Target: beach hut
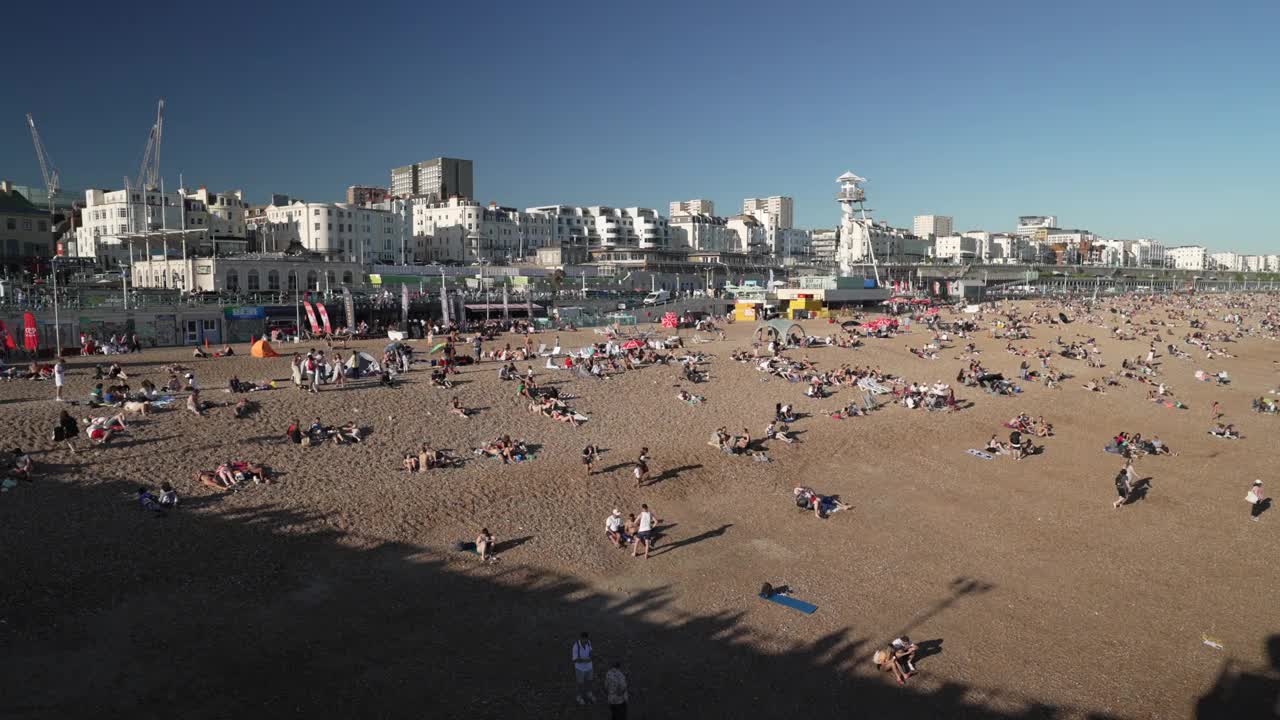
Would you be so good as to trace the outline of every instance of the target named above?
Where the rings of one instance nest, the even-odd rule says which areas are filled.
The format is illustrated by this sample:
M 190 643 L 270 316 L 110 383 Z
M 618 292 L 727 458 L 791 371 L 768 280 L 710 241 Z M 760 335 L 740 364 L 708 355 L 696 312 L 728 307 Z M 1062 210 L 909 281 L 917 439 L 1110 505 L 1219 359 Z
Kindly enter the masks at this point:
M 793 321 L 782 319 L 775 319 L 763 323 L 757 326 L 755 333 L 756 340 L 763 343 L 774 341 L 781 342 L 785 345 L 799 344 L 804 338 L 805 334 L 802 327 Z
M 251 347 L 251 356 L 257 358 L 264 358 L 279 357 L 279 355 L 269 343 L 266 339 L 258 339 Z

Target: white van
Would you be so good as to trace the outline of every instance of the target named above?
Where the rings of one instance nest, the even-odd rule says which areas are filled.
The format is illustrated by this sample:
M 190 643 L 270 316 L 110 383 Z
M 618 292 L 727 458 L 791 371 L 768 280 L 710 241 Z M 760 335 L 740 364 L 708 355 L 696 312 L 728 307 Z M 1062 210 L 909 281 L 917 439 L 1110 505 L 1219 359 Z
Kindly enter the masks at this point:
M 643 303 L 646 306 L 650 306 L 662 304 L 668 302 L 670 299 L 670 295 L 669 291 L 663 290 L 658 290 L 650 293 L 644 298 Z

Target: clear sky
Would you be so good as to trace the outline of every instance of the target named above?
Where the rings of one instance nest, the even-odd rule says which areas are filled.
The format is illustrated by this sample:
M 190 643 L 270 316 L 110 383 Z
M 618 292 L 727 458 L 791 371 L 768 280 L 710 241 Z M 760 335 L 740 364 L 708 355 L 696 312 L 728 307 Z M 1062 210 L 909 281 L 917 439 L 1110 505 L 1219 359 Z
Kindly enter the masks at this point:
M 311 200 L 337 200 L 349 184 L 388 184 L 389 168 L 442 155 L 474 159 L 478 200 L 520 207 L 551 203 L 665 207 L 671 200 L 710 197 L 721 215 L 737 212 L 744 196 L 793 195 L 799 226 L 832 228 L 838 221 L 834 178 L 847 169 L 869 178 L 868 195 L 876 216 L 909 227 L 912 214 L 952 214 L 959 229 L 1011 229 L 1018 214 L 1057 214 L 1061 224 L 1120 238 L 1141 237 L 1248 252 L 1280 252 L 1280 235 L 1273 222 L 1280 151 L 1280 2 L 1023 2 L 642 2 L 316 2 L 302 3 L 12 3 L 4 9 L 6 73 L 0 88 L 0 177 L 38 185 L 40 176 L 23 117 L 32 111 L 68 187 L 120 187 L 124 174 L 136 175 L 158 97 L 168 101 L 161 167 L 167 184 L 243 190 L 257 204 L 276 191 Z

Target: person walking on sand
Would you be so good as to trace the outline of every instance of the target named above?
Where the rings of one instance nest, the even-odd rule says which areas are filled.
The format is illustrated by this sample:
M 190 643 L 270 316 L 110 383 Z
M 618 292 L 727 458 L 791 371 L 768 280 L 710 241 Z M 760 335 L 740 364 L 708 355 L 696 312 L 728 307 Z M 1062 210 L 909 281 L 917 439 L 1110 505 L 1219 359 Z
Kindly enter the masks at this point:
M 1118 496 L 1117 500 L 1113 503 L 1113 507 L 1117 509 L 1126 503 L 1132 490 L 1129 470 L 1130 466 L 1127 465 L 1119 471 L 1115 478 L 1114 483 Z
M 482 528 L 475 541 L 476 547 L 476 551 L 482 563 L 492 559 L 496 559 L 491 553 L 495 543 L 495 538 L 487 528 Z
M 1265 494 L 1263 488 L 1263 481 L 1260 479 L 1254 481 L 1249 491 L 1246 496 L 1246 501 L 1251 504 L 1250 519 L 1255 522 L 1258 522 L 1262 513 L 1270 506 L 1270 500 Z
M 637 556 L 641 545 L 644 545 L 644 557 L 647 561 L 653 542 L 653 532 L 656 525 L 660 523 L 662 519 L 657 519 L 647 504 L 642 504 L 637 523 L 636 541 L 633 547 L 633 557 Z
M 334 368 L 333 380 L 336 388 L 344 388 L 346 383 L 345 372 L 345 366 L 343 358 L 340 352 L 335 351 L 332 355 Z
M 605 677 L 606 699 L 610 709 L 610 720 L 626 720 L 628 696 L 626 678 L 622 670 L 620 661 L 615 661 Z
M 320 375 L 320 363 L 316 353 L 313 348 L 307 355 L 306 366 L 309 376 L 309 392 L 314 393 L 319 393 Z
M 642 448 L 633 471 L 633 474 L 636 480 L 636 488 L 640 488 L 648 481 L 649 473 L 648 461 L 650 460 L 647 446 Z
M 585 467 L 587 476 L 593 475 L 593 468 L 598 452 L 597 448 L 593 445 L 589 444 L 582 450 L 582 461 Z
M 59 356 L 53 367 L 53 377 L 55 385 L 55 399 L 58 403 L 63 401 L 62 392 L 65 381 L 65 361 Z
M 580 705 L 584 705 L 588 702 L 594 703 L 596 699 L 591 689 L 593 678 L 592 646 L 590 642 L 588 633 L 584 631 L 571 648 L 571 660 L 574 668 L 576 689 L 576 702 Z
M 1215 422 L 1225 417 L 1225 414 L 1220 411 L 1220 406 L 1218 401 L 1214 401 L 1212 405 L 1211 412 L 1211 421 Z

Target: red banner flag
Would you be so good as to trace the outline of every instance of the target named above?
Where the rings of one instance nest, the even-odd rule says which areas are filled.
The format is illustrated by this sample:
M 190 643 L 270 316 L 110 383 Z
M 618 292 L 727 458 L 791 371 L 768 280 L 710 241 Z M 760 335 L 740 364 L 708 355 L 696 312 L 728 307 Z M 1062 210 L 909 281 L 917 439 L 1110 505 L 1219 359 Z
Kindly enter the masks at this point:
M 308 301 L 304 301 L 303 306 L 306 313 L 311 330 L 315 334 L 320 334 L 320 328 L 312 304 Z
M 27 311 L 24 315 L 24 346 L 26 350 L 35 352 L 39 346 L 39 339 L 36 320 L 34 314 Z
M 332 331 L 329 317 L 326 309 L 323 303 L 316 303 L 316 310 L 318 311 L 323 327 L 324 333 L 328 335 L 332 334 Z

